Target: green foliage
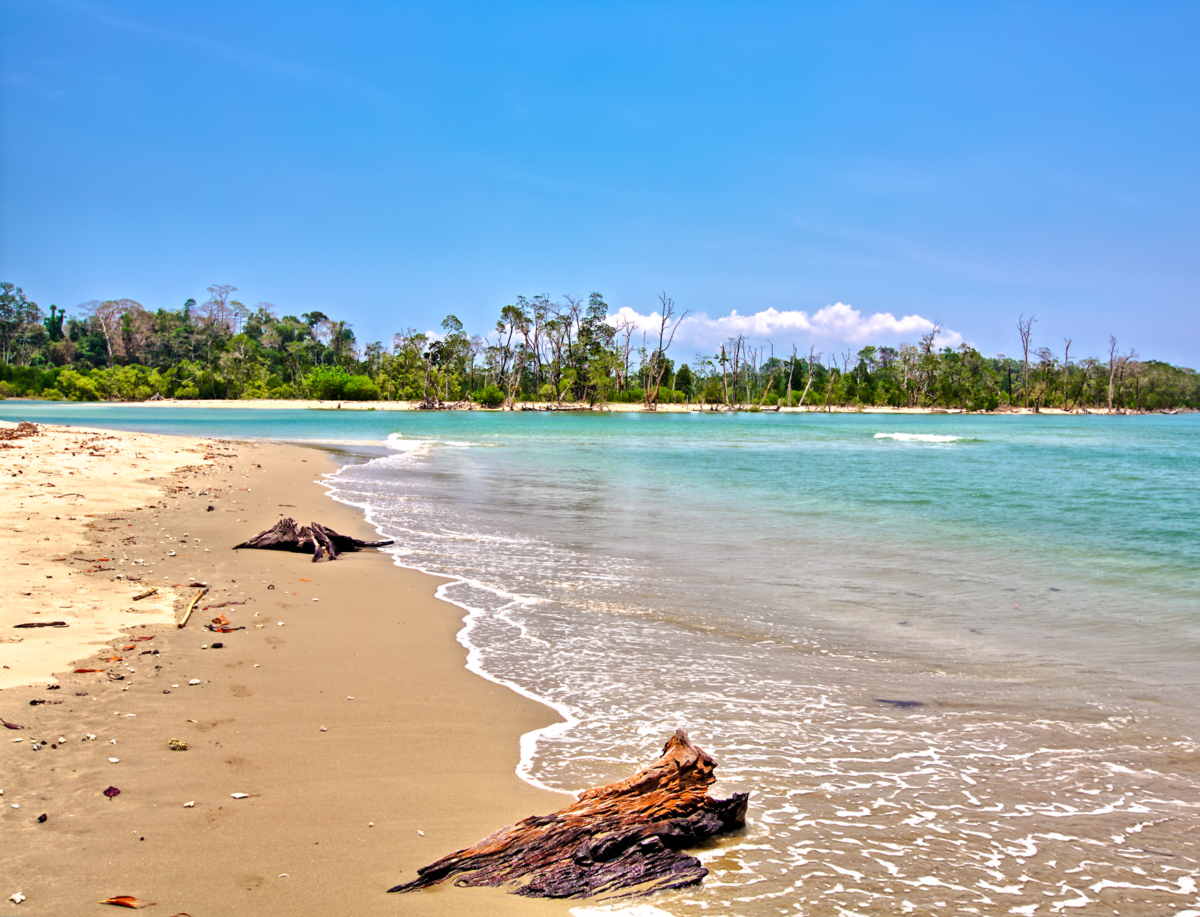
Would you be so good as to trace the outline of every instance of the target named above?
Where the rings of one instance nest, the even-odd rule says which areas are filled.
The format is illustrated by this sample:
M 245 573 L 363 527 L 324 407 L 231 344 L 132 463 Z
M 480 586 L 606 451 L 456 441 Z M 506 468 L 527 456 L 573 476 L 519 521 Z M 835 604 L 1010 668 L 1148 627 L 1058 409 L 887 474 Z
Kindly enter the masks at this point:
M 348 379 L 343 390 L 343 396 L 346 400 L 357 401 L 374 401 L 379 400 L 381 395 L 379 387 L 367 375 L 355 375 Z
M 341 366 L 316 366 L 304 378 L 303 384 L 311 397 L 322 400 L 335 400 L 343 398 L 346 385 L 351 377 Z
M 0 283 L 0 396 L 139 401 L 157 394 L 184 399 L 318 398 L 324 400 L 409 400 L 431 407 L 468 399 L 490 406 L 526 401 L 590 404 L 642 403 L 657 384 L 659 404 L 691 402 L 741 409 L 803 404 L 809 409 L 879 405 L 989 411 L 1015 406 L 1074 409 L 1112 406 L 1119 411 L 1200 408 L 1200 378 L 1195 371 L 1116 352 L 1110 358 L 1060 359 L 1044 347 L 1031 349 L 1028 363 L 1005 356 L 986 358 L 969 346 L 937 349 L 931 333 L 914 346 L 864 347 L 852 359 L 847 352 L 835 361 L 818 356 L 769 357 L 740 338 L 687 366 L 637 343 L 640 334 L 610 322 L 609 307 L 600 293 L 555 303 L 547 295 L 520 296 L 500 309 L 500 319 L 489 338 L 470 337 L 458 317 L 447 315 L 438 334 L 401 331 L 389 342 L 358 343 L 351 326 L 318 310 L 280 317 L 269 303 L 250 308 L 232 298 L 236 288 L 214 284 L 203 304 L 189 298 L 181 307 L 150 310 L 129 299 L 92 301 L 69 315 L 52 305 L 47 316 L 13 283 Z
M 65 398 L 75 401 L 97 401 L 101 399 L 100 393 L 92 380 L 76 370 L 67 368 L 58 375 L 57 388 Z
M 505 397 L 503 392 L 495 383 L 487 385 L 477 396 L 478 403 L 485 407 L 492 408 L 498 407 L 504 403 Z

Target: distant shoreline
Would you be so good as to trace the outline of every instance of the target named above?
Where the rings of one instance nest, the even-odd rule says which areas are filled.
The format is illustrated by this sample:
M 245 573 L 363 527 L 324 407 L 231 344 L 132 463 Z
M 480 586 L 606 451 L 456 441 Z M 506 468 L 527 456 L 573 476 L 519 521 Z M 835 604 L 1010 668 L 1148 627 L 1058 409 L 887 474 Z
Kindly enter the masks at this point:
M 1065 411 L 1059 408 L 1013 408 L 991 411 L 976 411 L 954 408 L 918 408 L 879 406 L 819 406 L 785 407 L 746 405 L 735 410 L 724 405 L 662 404 L 649 411 L 643 404 L 608 403 L 591 407 L 569 403 L 519 402 L 512 408 L 490 408 L 468 402 L 448 403 L 439 408 L 426 408 L 414 401 L 347 401 L 296 399 L 202 399 L 186 400 L 164 399 L 151 401 L 49 402 L 44 403 L 97 404 L 165 408 L 169 407 L 182 408 L 385 411 L 478 411 L 492 413 L 546 412 L 551 413 L 690 413 L 717 414 L 742 413 L 921 415 L 987 416 L 1040 415 L 1058 416 L 1117 415 L 1140 416 L 1196 413 L 1193 409 L 1183 408 L 1167 411 L 1137 411 L 1094 409 Z M 9 398 L 10 401 L 26 401 L 42 403 L 40 399 Z

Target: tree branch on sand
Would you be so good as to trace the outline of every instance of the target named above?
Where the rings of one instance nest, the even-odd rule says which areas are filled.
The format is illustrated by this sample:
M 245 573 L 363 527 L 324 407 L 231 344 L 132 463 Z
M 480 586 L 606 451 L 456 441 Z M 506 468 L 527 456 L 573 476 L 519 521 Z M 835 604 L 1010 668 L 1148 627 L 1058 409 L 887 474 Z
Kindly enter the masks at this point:
M 697 885 L 709 871 L 697 859 L 680 851 L 712 837 L 743 827 L 749 793 L 739 793 L 723 801 L 707 796 L 707 788 L 714 780 L 715 759 L 691 743 L 682 729 L 666 742 L 661 759 L 624 781 L 584 792 L 575 803 L 551 815 L 533 816 L 497 832 L 472 847 L 450 855 L 418 870 L 418 879 L 388 889 L 392 892 L 407 892 L 430 887 L 452 878 L 458 886 L 507 886 L 512 893 L 527 897 L 571 898 L 644 896 L 656 891 Z
M 323 554 L 331 560 L 336 560 L 341 553 L 358 551 L 363 548 L 388 546 L 394 544 L 392 540 L 380 541 L 364 541 L 340 534 L 315 522 L 309 526 L 299 527 L 292 518 L 284 518 L 268 529 L 248 540 L 234 546 L 234 550 L 246 548 L 312 553 L 314 562 L 320 559 Z

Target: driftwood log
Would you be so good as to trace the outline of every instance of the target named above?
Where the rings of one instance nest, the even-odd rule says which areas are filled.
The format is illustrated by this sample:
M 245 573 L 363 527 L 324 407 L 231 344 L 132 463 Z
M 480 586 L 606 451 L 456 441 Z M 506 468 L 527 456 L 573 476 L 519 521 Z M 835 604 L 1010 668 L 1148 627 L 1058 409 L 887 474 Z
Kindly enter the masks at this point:
M 299 527 L 292 518 L 283 518 L 272 527 L 233 548 L 238 549 L 247 548 L 312 553 L 314 562 L 325 556 L 334 561 L 341 553 L 358 551 L 363 548 L 389 546 L 394 541 L 364 541 L 340 534 L 315 522 L 309 526 Z
M 643 896 L 661 890 L 697 885 L 709 871 L 697 859 L 680 851 L 710 838 L 743 827 L 749 793 L 739 793 L 723 801 L 707 796 L 707 788 L 714 780 L 715 759 L 691 743 L 681 729 L 666 742 L 661 759 L 622 782 L 586 791 L 571 805 L 551 815 L 531 817 L 499 831 L 470 848 L 455 853 L 418 870 L 418 879 L 390 888 L 389 892 L 407 892 L 430 887 L 453 877 L 457 886 L 508 886 L 512 893 L 528 897 L 570 898 Z

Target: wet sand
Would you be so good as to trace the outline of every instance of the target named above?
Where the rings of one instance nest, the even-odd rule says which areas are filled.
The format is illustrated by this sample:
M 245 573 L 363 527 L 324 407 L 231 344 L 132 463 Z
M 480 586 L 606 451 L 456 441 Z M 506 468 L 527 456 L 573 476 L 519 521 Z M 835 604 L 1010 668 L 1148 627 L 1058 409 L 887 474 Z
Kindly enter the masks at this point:
M 155 913 L 171 915 L 566 914 L 563 902 L 532 901 L 485 889 L 440 888 L 405 896 L 384 893 L 422 866 L 529 814 L 557 810 L 568 797 L 535 789 L 515 777 L 519 735 L 554 721 L 554 712 L 464 670 L 465 652 L 455 640 L 462 612 L 432 596 L 439 579 L 395 567 L 387 555 L 370 550 L 315 564 L 304 555 L 229 549 L 286 514 L 363 538 L 374 537 L 356 510 L 330 501 L 317 481 L 334 463 L 324 453 L 295 447 L 105 433 L 106 456 L 64 457 L 82 433 L 48 427 L 0 452 L 0 479 L 24 488 L 4 495 L 4 542 L 30 566 L 1 585 L 0 637 L 23 642 L 0 644 L 0 717 L 25 729 L 0 729 L 0 899 L 20 891 L 27 900 L 2 907 L 33 915 L 107 913 L 97 902 L 121 894 L 157 903 Z M 211 586 L 184 629 L 175 626 L 192 594 L 188 578 Z M 64 483 L 85 497 L 32 498 L 34 484 Z M 214 634 L 203 627 L 222 613 L 241 631 Z M 66 628 L 15 629 L 15 622 L 64 620 Z M 153 585 L 160 596 L 133 602 Z M 172 751 L 172 738 L 187 743 L 187 751 Z M 34 508 L 52 498 L 55 511 Z

